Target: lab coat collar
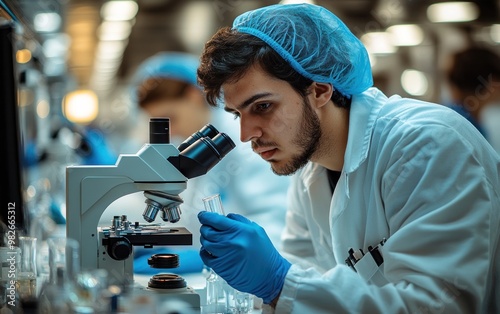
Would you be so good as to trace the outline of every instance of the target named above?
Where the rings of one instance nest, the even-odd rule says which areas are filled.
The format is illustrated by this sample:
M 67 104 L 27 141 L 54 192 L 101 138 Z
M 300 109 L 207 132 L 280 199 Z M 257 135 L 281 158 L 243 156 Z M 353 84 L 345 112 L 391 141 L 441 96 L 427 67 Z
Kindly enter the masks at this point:
M 372 134 L 375 121 L 381 108 L 388 100 L 386 95 L 376 88 L 371 88 L 361 94 L 353 96 L 351 105 L 349 127 L 348 140 L 345 154 L 343 171 L 347 174 L 351 173 L 357 169 L 365 161 L 367 157 Z M 309 188 L 314 182 L 320 178 L 326 180 L 326 169 L 316 163 L 310 162 L 299 172 L 299 176 Z
M 344 160 L 344 171 L 348 174 L 354 171 L 366 160 L 373 131 L 374 123 L 382 106 L 386 103 L 388 99 L 386 95 L 376 88 L 371 88 L 360 94 L 353 96 L 350 111 L 350 115 L 348 139 Z

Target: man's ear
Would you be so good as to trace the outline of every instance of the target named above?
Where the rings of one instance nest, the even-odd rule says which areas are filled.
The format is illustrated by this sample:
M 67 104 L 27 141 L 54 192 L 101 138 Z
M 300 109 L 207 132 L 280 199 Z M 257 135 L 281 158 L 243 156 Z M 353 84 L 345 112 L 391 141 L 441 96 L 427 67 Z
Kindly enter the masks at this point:
M 309 96 L 310 96 L 311 103 L 315 108 L 319 108 L 327 104 L 331 99 L 334 90 L 331 84 L 327 83 L 325 83 L 313 82 L 310 87 L 310 92 Z

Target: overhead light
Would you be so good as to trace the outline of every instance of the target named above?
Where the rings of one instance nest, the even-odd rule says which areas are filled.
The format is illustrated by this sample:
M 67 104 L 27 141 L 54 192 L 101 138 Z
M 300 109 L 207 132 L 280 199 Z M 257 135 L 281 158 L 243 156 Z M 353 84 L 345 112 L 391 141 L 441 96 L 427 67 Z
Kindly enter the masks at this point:
M 58 34 L 54 35 L 44 41 L 43 46 L 43 50 L 45 58 L 58 58 L 56 57 L 66 58 L 71 41 L 71 39 L 68 35 L 63 33 Z
M 212 4 L 208 1 L 195 1 L 189 3 L 180 14 L 180 22 L 178 30 L 180 33 L 180 37 L 188 49 L 188 51 L 197 52 L 201 51 L 205 42 L 209 39 L 213 31 L 216 27 L 213 15 L 206 13 L 213 9 Z
M 120 40 L 124 40 L 128 38 L 131 32 L 132 24 L 128 21 L 104 21 L 99 27 L 98 34 L 100 40 L 107 41 Z
M 431 22 L 439 23 L 446 22 L 463 22 L 476 20 L 479 16 L 480 11 L 477 5 L 473 2 L 445 2 L 441 3 L 437 3 L 430 5 L 427 9 L 427 16 Z
M 401 77 L 401 84 L 404 90 L 409 94 L 413 96 L 420 96 L 425 95 L 428 89 L 428 81 L 424 73 L 417 70 L 409 69 L 404 71 Z
M 99 109 L 98 106 L 98 100 L 97 96 L 93 91 L 89 90 L 77 90 L 67 94 L 63 100 L 63 113 L 66 118 L 70 121 L 76 123 L 83 124 L 87 124 L 93 121 L 97 117 Z
M 42 119 L 47 118 L 50 112 L 50 106 L 48 101 L 44 99 L 42 99 L 37 103 L 36 110 L 38 117 Z
M 493 41 L 497 43 L 500 43 L 500 24 L 495 24 L 490 27 L 490 36 Z
M 22 64 L 26 63 L 30 61 L 32 56 L 31 51 L 28 49 L 21 49 L 16 52 L 16 61 L 21 64 Z
M 388 28 L 387 32 L 391 35 L 393 44 L 397 46 L 414 46 L 418 45 L 423 42 L 424 34 L 422 28 L 417 25 L 411 24 L 404 25 L 395 25 Z
M 96 49 L 96 55 L 99 56 L 121 56 L 123 53 L 127 45 L 127 41 L 100 41 Z
M 386 32 L 372 32 L 364 34 L 361 38 L 361 40 L 370 54 L 389 54 L 393 53 L 397 51 L 397 47 L 393 43 L 392 38 L 390 34 Z
M 138 5 L 135 1 L 127 0 L 122 0 L 118 1 L 109 1 L 103 4 L 101 11 L 101 15 L 104 20 L 111 21 L 123 21 L 130 20 L 134 19 L 138 11 Z
M 40 32 L 54 32 L 58 31 L 61 26 L 61 22 L 62 22 L 61 16 L 57 13 L 53 12 L 48 12 L 46 13 L 39 13 L 35 15 L 34 20 L 33 22 L 35 31 Z

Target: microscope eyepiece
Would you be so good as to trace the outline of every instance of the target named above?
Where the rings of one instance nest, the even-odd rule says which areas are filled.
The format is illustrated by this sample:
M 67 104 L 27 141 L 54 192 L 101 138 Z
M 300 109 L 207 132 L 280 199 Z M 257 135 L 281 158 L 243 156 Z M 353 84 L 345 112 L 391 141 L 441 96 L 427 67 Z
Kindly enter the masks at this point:
M 231 139 L 227 134 L 223 133 L 218 134 L 212 138 L 212 140 L 216 147 L 220 155 L 221 159 L 229 153 L 235 146 L 234 142 Z
M 149 127 L 150 133 L 149 135 L 151 144 L 170 144 L 170 123 L 169 118 L 151 118 L 149 123 Z
M 181 152 L 199 139 L 204 137 L 208 137 L 211 138 L 217 135 L 219 132 L 215 127 L 210 124 L 208 124 L 198 131 L 194 133 L 178 146 L 178 150 Z
M 213 134 L 213 131 L 218 132 L 214 135 L 206 136 L 194 135 L 190 138 L 198 138 L 188 146 L 181 150 L 179 156 L 171 157 L 168 160 L 183 174 L 188 178 L 193 178 L 205 174 L 214 166 L 230 151 L 236 146 L 228 135 L 224 133 L 220 133 L 212 126 L 208 124 L 200 131 L 200 134 Z M 183 143 L 189 143 L 192 141 L 186 141 Z M 181 144 L 180 148 L 186 146 Z

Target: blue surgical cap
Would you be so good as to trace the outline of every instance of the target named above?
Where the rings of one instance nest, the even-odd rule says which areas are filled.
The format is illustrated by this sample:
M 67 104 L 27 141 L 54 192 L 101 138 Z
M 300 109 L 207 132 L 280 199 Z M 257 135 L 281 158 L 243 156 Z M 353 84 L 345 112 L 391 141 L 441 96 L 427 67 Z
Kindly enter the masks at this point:
M 133 86 L 136 87 L 146 80 L 153 78 L 161 78 L 172 79 L 188 83 L 197 86 L 197 69 L 199 65 L 199 57 L 188 53 L 176 52 L 160 52 L 145 60 L 139 67 L 132 79 Z
M 338 17 L 323 7 L 310 4 L 276 4 L 244 13 L 234 20 L 233 29 L 243 33 L 248 33 L 261 39 L 271 47 L 299 73 L 305 77 L 317 82 L 329 83 L 342 94 L 349 97 L 353 95 L 361 93 L 373 85 L 371 68 L 367 51 L 361 42 Z

